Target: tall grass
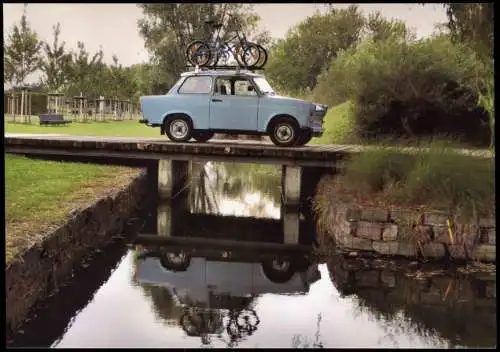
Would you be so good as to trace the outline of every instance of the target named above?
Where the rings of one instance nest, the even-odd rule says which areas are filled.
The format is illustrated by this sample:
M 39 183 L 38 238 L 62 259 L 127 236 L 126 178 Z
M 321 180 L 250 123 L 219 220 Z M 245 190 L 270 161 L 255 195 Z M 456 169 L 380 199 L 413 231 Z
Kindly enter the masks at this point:
M 370 196 L 387 205 L 400 205 L 412 207 L 429 208 L 445 211 L 464 220 L 472 220 L 481 215 L 492 215 L 495 211 L 495 175 L 494 158 L 478 158 L 460 154 L 442 142 L 434 142 L 410 156 L 402 154 L 393 148 L 383 148 L 367 151 L 353 157 L 347 165 L 344 173 L 337 183 L 350 192 L 366 197 Z

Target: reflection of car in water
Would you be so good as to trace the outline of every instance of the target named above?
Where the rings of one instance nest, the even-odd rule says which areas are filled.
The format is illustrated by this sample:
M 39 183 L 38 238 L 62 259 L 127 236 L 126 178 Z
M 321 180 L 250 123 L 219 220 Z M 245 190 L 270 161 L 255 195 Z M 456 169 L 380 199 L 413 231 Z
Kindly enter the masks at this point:
M 177 304 L 184 307 L 184 311 L 178 323 L 189 336 L 202 336 L 203 340 L 207 334 L 220 334 L 224 329 L 224 325 L 229 336 L 233 342 L 243 336 L 251 335 L 257 328 L 260 319 L 252 308 L 253 301 L 256 296 L 267 293 L 290 294 L 306 294 L 311 284 L 320 279 L 320 271 L 303 255 L 288 255 L 284 253 L 276 253 L 260 254 L 255 251 L 208 249 L 189 249 L 177 246 L 164 246 L 154 249 L 148 249 L 138 252 L 135 276 L 135 280 L 139 283 L 161 286 L 169 290 Z

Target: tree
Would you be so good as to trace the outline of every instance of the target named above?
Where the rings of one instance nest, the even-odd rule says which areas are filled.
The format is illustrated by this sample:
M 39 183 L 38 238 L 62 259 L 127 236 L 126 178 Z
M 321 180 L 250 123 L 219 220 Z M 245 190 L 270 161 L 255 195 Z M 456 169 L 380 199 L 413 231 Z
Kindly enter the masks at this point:
M 242 30 L 251 38 L 255 31 L 259 16 L 254 13 L 251 5 L 237 4 L 230 3 L 226 4 L 209 3 L 205 4 L 199 4 L 139 4 L 144 16 L 138 23 L 140 33 L 145 40 L 145 46 L 151 55 L 152 62 L 166 72 L 169 79 L 168 86 L 173 84 L 181 72 L 185 70 L 186 61 L 185 54 L 186 47 L 191 40 L 199 39 L 210 40 L 212 33 L 203 21 L 212 19 L 218 22 L 222 21 L 226 14 L 231 14 L 233 19 L 228 22 L 224 30 L 224 39 L 237 28 Z
M 313 89 L 316 85 L 318 76 L 337 55 L 339 51 L 344 50 L 358 43 L 360 39 L 365 23 L 365 19 L 357 6 L 353 5 L 345 9 L 330 8 L 327 14 L 322 15 L 318 13 L 306 19 L 288 32 L 286 39 L 278 41 L 271 51 L 267 72 L 270 80 L 280 88 L 294 92 L 298 92 L 307 87 Z
M 97 95 L 95 83 L 96 72 L 98 72 L 103 66 L 102 60 L 104 55 L 102 49 L 101 49 L 92 56 L 87 51 L 83 42 L 79 41 L 77 44 L 78 52 L 72 54 L 71 71 L 71 82 L 68 89 L 68 93 L 72 95 L 80 95 L 80 93 L 87 96 L 95 96 Z
M 58 23 L 53 27 L 54 39 L 51 47 L 47 42 L 43 42 L 44 57 L 41 61 L 41 69 L 45 75 L 42 79 L 43 84 L 51 91 L 56 92 L 63 88 L 70 78 L 70 71 L 72 58 L 72 54 L 65 49 L 66 42 L 59 43 L 60 27 L 60 23 Z
M 36 71 L 40 65 L 40 55 L 41 43 L 36 32 L 32 30 L 27 18 L 27 5 L 26 3 L 24 9 L 19 25 L 15 24 L 12 29 L 11 33 L 7 37 L 6 43 L 4 46 L 4 69 L 7 74 L 4 80 L 7 79 L 17 85 L 23 84 L 27 76 Z

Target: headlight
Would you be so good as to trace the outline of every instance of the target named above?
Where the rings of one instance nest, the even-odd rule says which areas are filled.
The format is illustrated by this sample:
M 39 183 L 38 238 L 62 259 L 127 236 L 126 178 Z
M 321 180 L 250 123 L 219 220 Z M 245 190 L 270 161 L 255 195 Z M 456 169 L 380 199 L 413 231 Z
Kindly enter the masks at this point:
M 324 111 L 324 106 L 320 104 L 314 104 L 315 106 L 315 111 Z

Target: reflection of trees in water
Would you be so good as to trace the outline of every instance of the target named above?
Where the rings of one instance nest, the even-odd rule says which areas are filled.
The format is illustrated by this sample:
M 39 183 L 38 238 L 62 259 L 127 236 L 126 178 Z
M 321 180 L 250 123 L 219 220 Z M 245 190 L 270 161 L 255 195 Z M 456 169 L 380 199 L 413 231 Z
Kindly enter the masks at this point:
M 395 344 L 395 336 L 403 334 L 409 337 L 417 335 L 433 344 L 441 344 L 462 345 L 470 347 L 490 347 L 496 345 L 496 299 L 485 297 L 484 290 L 477 290 L 478 283 L 470 277 L 455 274 L 443 275 L 427 275 L 411 276 L 409 272 L 400 271 L 390 272 L 379 269 L 357 267 L 353 265 L 347 271 L 347 263 L 338 257 L 329 261 L 328 267 L 332 281 L 341 294 L 354 295 L 357 304 L 358 314 L 368 314 L 379 322 L 386 332 L 386 336 Z M 393 284 L 389 285 L 383 280 L 392 277 Z M 447 342 L 439 341 L 442 337 Z
M 192 184 L 190 192 L 190 203 L 194 212 L 207 213 L 220 213 L 220 202 L 224 199 L 228 199 L 247 204 L 247 211 L 249 216 L 260 216 L 264 215 L 266 205 L 270 202 L 274 207 L 279 207 L 281 194 L 281 171 L 277 166 L 220 163 L 212 163 L 200 164 L 193 164 L 193 169 Z M 251 194 L 260 194 L 260 201 L 250 205 L 245 198 Z
M 182 308 L 176 305 L 173 297 L 170 291 L 166 288 L 149 284 L 141 284 L 138 286 L 142 289 L 145 296 L 151 299 L 151 300 L 155 313 L 159 319 L 163 320 L 167 325 L 177 325 L 179 320 L 181 317 L 183 312 Z

